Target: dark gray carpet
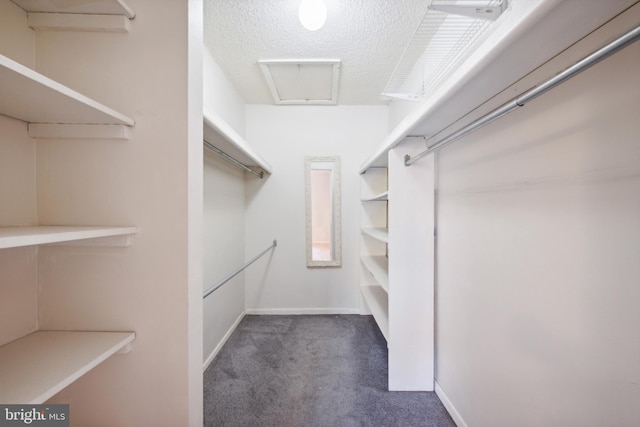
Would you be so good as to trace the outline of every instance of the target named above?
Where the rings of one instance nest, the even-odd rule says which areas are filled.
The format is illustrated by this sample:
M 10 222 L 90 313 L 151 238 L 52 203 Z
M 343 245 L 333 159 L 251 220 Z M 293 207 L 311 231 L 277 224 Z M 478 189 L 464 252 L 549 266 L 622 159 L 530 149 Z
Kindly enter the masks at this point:
M 305 316 L 246 316 L 204 374 L 204 412 L 205 426 L 280 426 L 330 426 L 343 427 L 356 426 L 447 427 L 455 425 L 434 392 L 387 392 L 387 355 L 386 342 L 370 316 L 349 315 Z

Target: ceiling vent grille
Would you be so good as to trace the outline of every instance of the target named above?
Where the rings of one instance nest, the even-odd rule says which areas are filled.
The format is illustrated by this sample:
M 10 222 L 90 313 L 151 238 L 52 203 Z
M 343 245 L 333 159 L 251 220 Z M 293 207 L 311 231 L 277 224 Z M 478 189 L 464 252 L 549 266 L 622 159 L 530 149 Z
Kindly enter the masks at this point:
M 281 105 L 335 105 L 337 101 L 341 61 L 337 59 L 275 59 L 273 60 L 258 60 L 259 64 L 275 103 Z

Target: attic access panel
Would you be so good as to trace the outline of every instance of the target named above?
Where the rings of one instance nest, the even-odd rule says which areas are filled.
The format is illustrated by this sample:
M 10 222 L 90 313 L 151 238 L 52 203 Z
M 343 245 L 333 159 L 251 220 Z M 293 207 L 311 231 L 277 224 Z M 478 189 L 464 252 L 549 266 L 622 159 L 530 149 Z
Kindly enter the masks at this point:
M 276 59 L 274 60 L 262 60 L 258 61 L 268 86 L 276 104 L 281 105 L 333 105 L 337 104 L 337 99 L 341 61 L 337 59 Z

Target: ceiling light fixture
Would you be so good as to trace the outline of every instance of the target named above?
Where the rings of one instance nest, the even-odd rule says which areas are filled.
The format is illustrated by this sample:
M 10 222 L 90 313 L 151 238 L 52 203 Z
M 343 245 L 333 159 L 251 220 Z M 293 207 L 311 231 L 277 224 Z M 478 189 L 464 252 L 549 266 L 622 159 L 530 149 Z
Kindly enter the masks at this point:
M 299 17 L 300 21 L 305 28 L 311 31 L 315 31 L 323 27 L 327 17 L 327 8 L 322 0 L 302 0 L 299 9 Z

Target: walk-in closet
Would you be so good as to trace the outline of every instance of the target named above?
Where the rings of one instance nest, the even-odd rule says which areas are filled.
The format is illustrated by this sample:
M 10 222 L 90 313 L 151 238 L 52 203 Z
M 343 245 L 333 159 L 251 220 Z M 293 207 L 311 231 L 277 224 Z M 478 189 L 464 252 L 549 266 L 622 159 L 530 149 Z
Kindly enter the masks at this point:
M 0 0 L 0 423 L 61 409 L 69 426 L 351 426 L 630 427 L 640 425 L 640 27 L 640 3 L 636 0 L 262 0 Z

